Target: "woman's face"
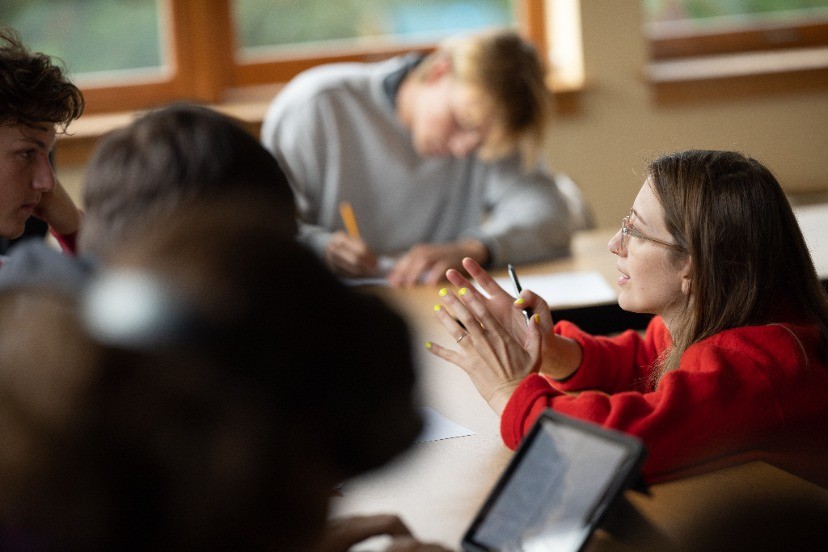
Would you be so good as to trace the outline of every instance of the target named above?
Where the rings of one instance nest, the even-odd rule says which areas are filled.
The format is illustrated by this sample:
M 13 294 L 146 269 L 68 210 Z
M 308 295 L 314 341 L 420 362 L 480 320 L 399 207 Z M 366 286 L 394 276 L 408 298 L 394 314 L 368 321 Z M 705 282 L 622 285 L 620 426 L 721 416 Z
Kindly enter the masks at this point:
M 682 295 L 689 290 L 690 256 L 683 254 L 678 261 L 673 260 L 676 254 L 668 246 L 657 242 L 674 243 L 664 221 L 663 209 L 651 186 L 649 177 L 640 190 L 634 202 L 628 224 L 629 234 L 625 239 L 620 231 L 609 241 L 608 248 L 618 256 L 617 267 L 621 275 L 618 279 L 619 290 L 619 306 L 628 311 L 661 315 L 668 324 L 678 305 L 683 302 Z

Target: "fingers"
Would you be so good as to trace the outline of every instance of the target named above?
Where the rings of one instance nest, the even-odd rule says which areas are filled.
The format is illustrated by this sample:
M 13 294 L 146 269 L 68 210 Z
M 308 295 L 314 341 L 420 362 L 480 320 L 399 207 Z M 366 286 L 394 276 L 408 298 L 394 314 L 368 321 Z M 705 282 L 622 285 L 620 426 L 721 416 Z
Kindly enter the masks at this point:
M 499 294 L 509 295 L 491 276 L 487 271 L 480 266 L 477 262 L 468 257 L 463 259 L 462 264 L 469 274 L 485 292 L 492 296 Z
M 55 186 L 51 191 L 42 193 L 40 202 L 35 209 L 34 214 L 48 223 L 55 232 L 66 235 L 78 232 L 81 224 L 82 216 L 74 202 L 66 190 L 58 180 L 55 180 Z
M 545 300 L 531 290 L 523 290 L 514 302 L 514 307 L 519 310 L 526 310 L 530 316 L 538 315 L 538 324 L 547 330 L 553 326 L 553 322 L 548 304 Z
M 526 350 L 532 360 L 533 364 L 539 363 L 542 356 L 542 351 L 543 339 L 542 330 L 540 326 L 540 318 L 538 314 L 531 316 L 527 328 L 527 337 L 524 346 L 524 350 Z
M 458 270 L 453 268 L 449 268 L 445 273 L 446 279 L 458 288 L 462 288 L 465 287 L 469 288 L 473 287 L 472 283 Z
M 396 287 L 410 287 L 415 285 L 424 280 L 430 266 L 427 258 L 413 251 L 410 251 L 398 260 L 388 275 L 388 280 L 390 285 Z
M 344 552 L 348 550 L 354 545 L 369 538 L 380 535 L 389 535 L 393 537 L 411 537 L 410 531 L 398 516 L 381 514 L 383 515 L 356 516 L 334 519 L 329 521 L 322 539 L 316 552 Z
M 460 258 L 455 256 L 450 246 L 444 245 L 422 244 L 414 246 L 404 255 L 399 259 L 388 276 L 389 284 L 393 286 L 408 287 L 419 284 L 433 285 L 443 280 L 445 271 L 452 266 L 457 266 Z
M 411 537 L 402 537 L 400 538 L 394 539 L 390 546 L 385 549 L 385 552 L 451 552 L 451 550 L 436 544 L 428 543 L 422 543 Z
M 468 327 L 478 325 L 474 319 L 466 309 L 465 312 L 455 312 L 461 309 L 454 309 L 455 314 L 446 309 L 443 305 L 438 304 L 434 306 L 434 310 L 438 318 L 446 329 L 451 338 L 458 344 L 470 344 L 472 339 L 467 329 Z
M 369 276 L 375 274 L 377 267 L 377 260 L 375 255 L 362 240 L 350 237 L 341 230 L 332 234 L 326 248 L 325 255 L 329 265 L 337 272 L 349 276 Z

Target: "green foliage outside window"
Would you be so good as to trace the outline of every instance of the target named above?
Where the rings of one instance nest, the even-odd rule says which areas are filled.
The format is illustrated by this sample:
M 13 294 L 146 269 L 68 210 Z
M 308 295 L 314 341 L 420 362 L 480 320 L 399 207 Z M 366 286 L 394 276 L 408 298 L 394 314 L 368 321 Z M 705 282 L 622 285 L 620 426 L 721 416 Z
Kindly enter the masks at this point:
M 72 74 L 125 70 L 149 69 L 157 71 L 164 63 L 161 42 L 158 0 L 0 0 L 0 22 L 17 30 L 27 46 L 36 51 L 44 52 L 55 58 L 63 60 Z
M 712 20 L 716 18 L 743 18 L 747 20 L 753 20 L 769 18 L 777 19 L 782 18 L 806 18 L 813 15 L 825 16 L 828 9 L 828 0 L 644 0 L 645 14 L 650 22 L 677 21 L 694 21 L 704 25 L 706 20 Z
M 514 22 L 512 0 L 335 0 L 302 0 L 235 0 L 234 15 L 241 45 L 246 48 L 294 45 L 309 45 L 333 41 L 374 40 L 392 36 L 395 42 L 438 39 L 449 34 L 482 27 L 510 25 Z

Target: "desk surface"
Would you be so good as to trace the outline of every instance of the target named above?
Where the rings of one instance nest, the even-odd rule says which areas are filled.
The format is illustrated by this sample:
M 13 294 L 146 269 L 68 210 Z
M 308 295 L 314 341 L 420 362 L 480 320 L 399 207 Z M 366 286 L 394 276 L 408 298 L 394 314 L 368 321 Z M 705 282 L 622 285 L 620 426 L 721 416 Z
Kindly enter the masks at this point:
M 416 444 L 407 454 L 383 469 L 346 483 L 343 488 L 343 496 L 333 499 L 333 515 L 398 513 L 420 539 L 458 549 L 461 536 L 513 453 L 503 445 L 499 432 L 499 418 L 484 401 L 462 370 L 429 354 L 423 345 L 427 339 L 450 345 L 450 339 L 436 320 L 432 308 L 437 301 L 438 287 L 419 287 L 409 290 L 378 288 L 373 290 L 398 309 L 409 322 L 414 334 L 422 402 L 447 418 L 473 431 L 474 435 Z M 659 538 L 681 539 L 698 513 L 727 493 L 747 495 L 784 489 L 828 500 L 828 491 L 763 463 L 751 464 L 653 487 L 648 495 L 628 490 L 625 503 L 614 518 L 614 528 L 597 532 L 591 550 L 623 550 L 656 549 Z M 580 234 L 573 242 L 573 258 L 519 268 L 522 275 L 547 271 L 597 270 L 611 283 L 616 277 L 615 264 L 605 245 L 614 232 L 603 230 Z M 818 216 L 811 223 L 826 229 Z M 819 238 L 824 247 L 828 247 L 828 239 Z

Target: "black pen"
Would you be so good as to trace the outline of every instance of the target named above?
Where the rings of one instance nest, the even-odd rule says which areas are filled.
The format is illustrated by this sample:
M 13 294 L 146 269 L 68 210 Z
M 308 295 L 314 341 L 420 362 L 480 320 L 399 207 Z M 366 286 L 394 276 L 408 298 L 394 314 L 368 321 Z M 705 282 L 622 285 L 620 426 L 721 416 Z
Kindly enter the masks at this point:
M 512 283 L 515 291 L 516 295 L 520 296 L 519 295 L 522 290 L 522 288 L 520 284 L 515 270 L 511 263 L 507 265 L 507 269 Z M 522 311 L 528 326 L 530 319 L 528 311 L 524 309 Z

